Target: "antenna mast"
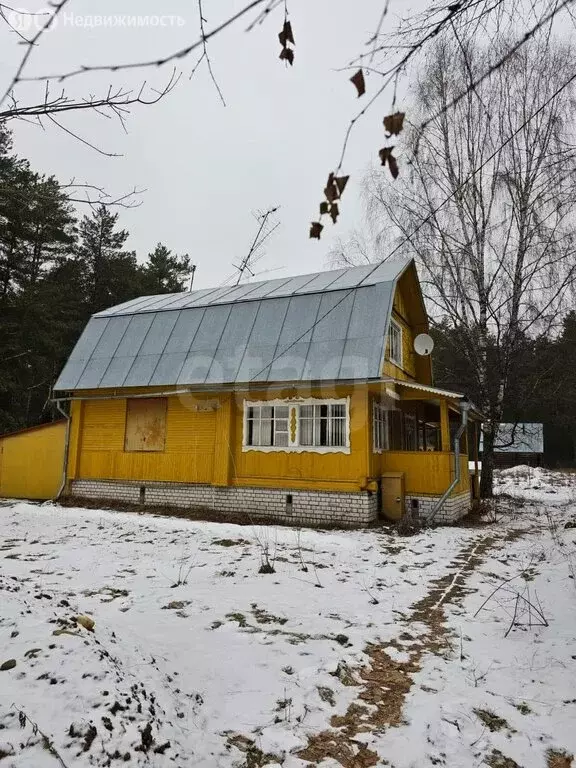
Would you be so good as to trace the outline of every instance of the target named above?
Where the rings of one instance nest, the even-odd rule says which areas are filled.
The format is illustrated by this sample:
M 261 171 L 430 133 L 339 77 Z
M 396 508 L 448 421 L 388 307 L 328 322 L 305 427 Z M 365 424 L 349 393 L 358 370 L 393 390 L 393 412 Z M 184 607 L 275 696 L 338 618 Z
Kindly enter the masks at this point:
M 262 247 L 266 241 L 280 225 L 279 221 L 274 223 L 269 220 L 279 209 L 278 205 L 262 213 L 255 214 L 255 218 L 259 225 L 256 235 L 247 254 L 236 268 L 238 273 L 235 285 L 239 284 L 246 271 L 253 277 L 254 273 L 251 268 L 255 262 L 261 258 L 264 254 L 260 252 Z
M 192 264 L 191 267 L 190 280 L 188 289 L 188 293 L 192 291 L 194 281 L 195 273 L 197 266 L 198 265 Z

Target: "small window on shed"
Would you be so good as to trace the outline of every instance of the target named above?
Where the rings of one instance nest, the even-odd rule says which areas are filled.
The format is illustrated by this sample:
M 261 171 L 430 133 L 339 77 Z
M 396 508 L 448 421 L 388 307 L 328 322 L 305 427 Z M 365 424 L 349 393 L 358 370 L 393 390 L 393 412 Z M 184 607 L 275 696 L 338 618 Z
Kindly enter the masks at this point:
M 127 400 L 125 440 L 125 452 L 131 452 L 144 451 L 148 452 L 161 451 L 165 450 L 166 418 L 167 402 L 166 398 L 135 398 Z

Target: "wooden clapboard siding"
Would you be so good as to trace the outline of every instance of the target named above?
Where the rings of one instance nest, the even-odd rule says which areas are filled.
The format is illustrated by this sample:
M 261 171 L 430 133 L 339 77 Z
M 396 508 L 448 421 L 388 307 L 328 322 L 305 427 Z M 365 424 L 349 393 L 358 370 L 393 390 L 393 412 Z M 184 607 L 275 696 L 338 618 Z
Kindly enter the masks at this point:
M 304 394 L 292 389 L 269 392 L 236 393 L 233 414 L 234 425 L 233 456 L 233 484 L 244 486 L 307 488 L 321 490 L 357 491 L 367 479 L 369 461 L 368 438 L 370 431 L 367 421 L 368 393 L 366 386 L 360 385 L 356 387 L 330 386 L 309 389 Z M 350 453 L 291 452 L 287 451 L 265 452 L 254 450 L 242 451 L 244 399 L 256 401 L 300 397 L 325 398 L 350 398 Z
M 165 442 L 163 451 L 125 451 L 126 399 L 108 400 L 86 400 L 83 404 L 82 426 L 79 437 L 79 454 L 77 470 L 71 476 L 86 479 L 113 479 L 212 483 L 214 452 L 215 424 L 216 409 L 202 398 L 190 398 L 184 399 L 174 396 L 167 399 Z
M 60 421 L 52 424 L 48 424 L 0 437 L 0 496 L 12 498 L 47 499 L 54 498 L 60 489 L 63 478 L 66 428 L 66 421 Z
M 174 395 L 167 398 L 165 448 L 157 452 L 132 452 L 124 450 L 126 400 L 92 400 L 74 404 L 73 438 L 70 449 L 69 478 L 114 479 L 146 481 L 197 482 L 226 486 L 277 487 L 318 490 L 356 491 L 370 487 L 370 482 L 387 472 L 404 472 L 406 494 L 442 494 L 453 478 L 453 454 L 448 452 L 390 451 L 374 454 L 372 440 L 372 397 L 376 392 L 367 385 L 335 385 L 318 388 L 289 388 L 272 390 L 181 396 Z M 260 401 L 274 399 L 297 401 L 299 397 L 350 399 L 350 453 L 333 453 L 243 450 L 244 401 Z M 470 487 L 465 455 L 462 460 L 462 477 L 457 493 Z
M 84 415 L 81 436 L 81 444 L 82 452 L 107 452 L 124 451 L 124 432 L 126 416 L 126 400 L 112 399 L 104 400 L 85 401 L 84 406 Z
M 381 460 L 380 468 L 381 472 L 404 472 L 406 492 L 418 495 L 442 495 L 454 477 L 454 454 L 446 452 L 402 451 L 386 451 L 380 454 Z M 467 455 L 460 457 L 461 467 L 461 478 L 453 493 L 460 493 L 469 489 L 470 483 Z
M 413 264 L 402 276 L 396 286 L 393 304 L 392 317 L 402 328 L 403 361 L 401 367 L 393 363 L 390 359 L 388 339 L 386 343 L 385 359 L 382 370 L 383 375 L 401 380 L 416 381 L 426 384 L 432 384 L 432 376 L 431 357 L 418 356 L 414 351 L 414 338 L 421 333 L 427 333 L 429 329 L 427 317 L 421 301 L 416 269 Z

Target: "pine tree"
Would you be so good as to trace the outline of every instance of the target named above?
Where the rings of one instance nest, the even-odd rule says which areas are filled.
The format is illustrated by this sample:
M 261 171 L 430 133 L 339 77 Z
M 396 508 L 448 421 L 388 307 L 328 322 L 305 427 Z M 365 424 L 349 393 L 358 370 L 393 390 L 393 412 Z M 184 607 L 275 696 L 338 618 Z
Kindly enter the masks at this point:
M 181 256 L 174 254 L 163 244 L 158 243 L 154 251 L 148 255 L 148 262 L 143 268 L 143 285 L 145 293 L 151 294 L 174 293 L 184 291 L 186 281 L 190 276 L 191 265 L 189 256 L 186 254 Z
M 18 288 L 18 284 L 24 279 L 26 262 L 26 245 L 33 233 L 30 217 L 30 210 L 33 198 L 33 190 L 38 178 L 30 170 L 28 163 L 10 154 L 11 144 L 10 136 L 6 129 L 0 129 L 0 307 L 7 301 L 10 294 Z
M 33 199 L 30 211 L 30 230 L 24 275 L 25 283 L 29 285 L 36 284 L 41 275 L 48 268 L 71 256 L 76 237 L 76 222 L 73 209 L 54 177 L 37 177 L 33 192 Z
M 118 227 L 118 216 L 102 206 L 81 221 L 78 232 L 73 209 L 55 178 L 42 176 L 34 172 L 27 161 L 13 155 L 10 132 L 0 122 L 0 433 L 59 417 L 50 401 L 52 386 L 91 314 L 109 306 L 149 293 L 176 292 L 182 290 L 190 270 L 189 257 L 176 255 L 159 243 L 144 265 L 138 265 L 135 254 L 124 249 L 129 234 Z
M 10 132 L 0 125 L 0 431 L 22 427 L 51 416 L 45 407 L 54 377 L 54 370 L 59 367 L 64 351 L 60 335 L 53 322 L 53 311 L 65 293 L 63 284 L 58 285 L 59 295 L 53 294 L 47 303 L 44 282 L 56 264 L 62 264 L 71 258 L 75 237 L 75 222 L 74 213 L 57 181 L 34 173 L 27 162 L 11 154 Z
M 79 226 L 80 243 L 76 253 L 84 271 L 88 315 L 136 297 L 142 294 L 142 275 L 137 263 L 135 252 L 123 250 L 128 234 L 127 230 L 116 230 L 118 215 L 112 213 L 101 204 L 91 216 L 84 216 Z

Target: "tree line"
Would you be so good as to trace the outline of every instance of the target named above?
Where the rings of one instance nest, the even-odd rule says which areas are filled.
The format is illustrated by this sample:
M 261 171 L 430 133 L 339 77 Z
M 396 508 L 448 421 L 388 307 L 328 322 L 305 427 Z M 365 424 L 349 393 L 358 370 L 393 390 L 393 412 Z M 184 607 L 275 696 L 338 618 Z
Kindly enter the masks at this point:
M 52 386 L 89 317 L 104 308 L 147 294 L 171 293 L 184 290 L 190 274 L 189 256 L 174 254 L 161 242 L 140 263 L 135 252 L 125 248 L 129 233 L 119 225 L 119 215 L 103 205 L 95 206 L 88 215 L 79 215 L 56 177 L 42 175 L 32 169 L 29 162 L 13 153 L 10 131 L 0 121 L 0 434 L 53 419 L 58 417 L 50 400 Z

